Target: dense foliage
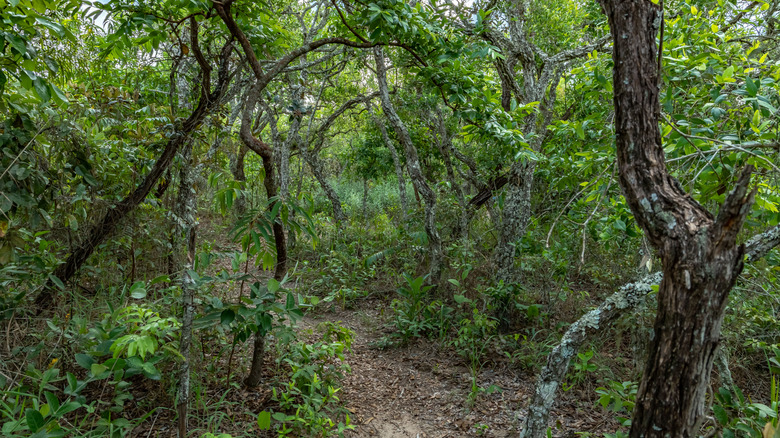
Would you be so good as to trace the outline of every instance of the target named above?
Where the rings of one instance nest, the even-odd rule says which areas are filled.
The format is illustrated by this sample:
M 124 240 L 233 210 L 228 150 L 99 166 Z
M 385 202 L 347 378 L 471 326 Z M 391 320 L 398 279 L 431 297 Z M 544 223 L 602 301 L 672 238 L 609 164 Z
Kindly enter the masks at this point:
M 547 420 L 556 390 L 576 399 L 582 415 L 607 417 L 598 430 L 575 430 L 589 436 L 627 436 L 635 404 L 649 402 L 639 384 L 649 362 L 664 254 L 628 202 L 617 152 L 613 42 L 602 6 L 596 1 L 569 0 L 404 2 L 396 0 L 348 1 L 0 0 L 0 425 L 3 436 L 258 436 L 364 436 L 340 390 L 349 373 L 355 327 L 335 320 L 376 307 L 383 328 L 371 341 L 374 354 L 422 345 L 444 351 L 468 373 L 456 400 L 465 416 L 502 388 L 484 381 L 485 370 L 513 370 L 551 395 L 546 402 L 500 398 L 507 410 L 527 412 L 505 432 L 475 423 L 458 432 L 465 436 L 523 432 L 529 436 L 563 436 L 563 426 Z M 780 400 L 780 215 L 780 1 L 665 0 L 658 35 L 659 125 L 666 169 L 690 199 L 716 216 L 750 165 L 755 202 L 747 204 L 738 243 L 746 242 L 746 265 L 729 296 L 713 374 L 699 377 L 711 386 L 697 429 L 704 436 L 777 438 Z M 541 412 L 542 431 L 534 430 L 534 412 Z

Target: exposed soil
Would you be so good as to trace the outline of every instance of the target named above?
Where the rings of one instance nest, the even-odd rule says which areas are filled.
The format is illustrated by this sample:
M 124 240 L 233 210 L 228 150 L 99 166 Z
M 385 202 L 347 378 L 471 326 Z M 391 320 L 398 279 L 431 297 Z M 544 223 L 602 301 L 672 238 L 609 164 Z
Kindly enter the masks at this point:
M 504 360 L 484 366 L 478 378 L 478 385 L 483 388 L 494 386 L 499 389 L 492 393 L 481 393 L 472 405 L 468 403 L 471 386 L 471 377 L 462 359 L 450 350 L 426 339 L 415 340 L 407 346 L 393 347 L 381 350 L 375 344 L 390 331 L 385 328 L 382 309 L 388 305 L 380 300 L 368 300 L 361 302 L 358 309 L 326 312 L 307 317 L 301 324 L 301 329 L 312 328 L 324 321 L 337 322 L 355 332 L 352 352 L 346 357 L 352 371 L 343 382 L 341 399 L 352 414 L 351 419 L 356 429 L 349 436 L 394 438 L 407 437 L 423 437 L 436 438 L 473 436 L 506 437 L 515 435 L 533 390 L 534 376 L 512 368 Z M 577 432 L 613 431 L 618 426 L 595 407 L 592 400 L 578 401 L 574 394 L 561 392 L 558 406 L 551 419 L 554 436 L 569 436 Z

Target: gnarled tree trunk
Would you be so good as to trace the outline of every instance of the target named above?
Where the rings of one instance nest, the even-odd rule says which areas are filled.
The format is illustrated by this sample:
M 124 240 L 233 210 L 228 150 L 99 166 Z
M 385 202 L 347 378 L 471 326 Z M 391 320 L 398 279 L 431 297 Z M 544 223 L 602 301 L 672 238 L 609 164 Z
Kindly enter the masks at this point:
M 736 238 L 750 209 L 754 194 L 748 188 L 752 165 L 747 167 L 721 207 L 717 218 L 696 202 L 667 171 L 658 121 L 660 116 L 658 56 L 656 37 L 662 18 L 660 7 L 647 0 L 600 0 L 609 21 L 614 47 L 613 51 L 614 69 L 613 76 L 617 158 L 621 185 L 632 213 L 661 257 L 664 276 L 658 291 L 658 310 L 650 356 L 638 391 L 630 437 L 692 437 L 697 435 L 704 413 L 704 399 L 720 335 L 720 331 L 728 295 L 743 267 L 744 245 L 736 245 Z
M 311 169 L 313 174 L 331 203 L 333 210 L 333 214 L 334 218 L 338 224 L 346 223 L 347 217 L 344 211 L 339 197 L 333 187 L 328 181 L 323 171 L 321 162 L 316 151 L 310 151 L 305 147 L 301 149 L 301 153 L 304 159 Z
M 269 200 L 277 196 L 277 186 L 274 171 L 274 160 L 272 148 L 251 133 L 252 114 L 257 103 L 259 92 L 259 87 L 256 83 L 248 94 L 241 125 L 240 134 L 241 139 L 248 148 L 260 155 L 265 173 L 264 184 L 267 196 Z M 287 246 L 286 237 L 281 221 L 278 217 L 272 225 L 275 246 L 277 257 L 274 274 L 274 278 L 280 282 L 287 273 Z M 255 332 L 254 347 L 250 372 L 246 380 L 246 384 L 251 387 L 258 386 L 262 377 L 264 356 L 264 335 Z M 269 202 L 268 209 L 273 209 L 273 204 Z
M 380 47 L 375 47 L 374 52 L 377 69 L 377 76 L 380 92 L 381 104 L 384 112 L 405 150 L 407 162 L 407 168 L 415 188 L 421 195 L 425 204 L 425 223 L 424 227 L 429 241 L 430 258 L 429 281 L 432 285 L 438 285 L 442 272 L 443 256 L 441 242 L 436 226 L 435 214 L 436 204 L 436 195 L 427 183 L 421 169 L 417 152 L 407 129 L 395 111 L 389 95 L 386 77 L 386 67 L 383 52 Z

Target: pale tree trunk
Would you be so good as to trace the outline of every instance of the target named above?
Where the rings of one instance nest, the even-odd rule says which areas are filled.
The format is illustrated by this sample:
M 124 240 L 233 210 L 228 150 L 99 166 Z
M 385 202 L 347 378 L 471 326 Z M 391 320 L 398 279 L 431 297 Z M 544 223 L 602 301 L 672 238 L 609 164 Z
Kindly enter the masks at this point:
M 638 308 L 645 302 L 648 295 L 652 290 L 652 286 L 660 283 L 663 277 L 661 273 L 655 273 L 646 276 L 640 281 L 622 286 L 619 290 L 609 297 L 597 308 L 587 313 L 569 327 L 559 343 L 548 356 L 546 364 L 538 376 L 533 397 L 520 435 L 521 438 L 546 438 L 549 414 L 555 400 L 556 393 L 566 375 L 571 359 L 576 356 L 580 348 L 585 342 L 608 329 L 616 319 Z M 752 262 L 763 257 L 772 249 L 780 244 L 780 226 L 776 226 L 752 238 L 746 245 L 746 262 Z M 721 382 L 728 387 L 733 387 L 727 365 L 721 364 Z M 719 361 L 725 361 L 725 357 L 719 353 Z
M 384 122 L 374 115 L 374 114 L 371 110 L 371 114 L 374 122 L 376 124 L 380 131 L 383 141 L 390 152 L 392 159 L 399 187 L 399 199 L 400 201 L 402 214 L 401 218 L 405 227 L 408 220 L 408 204 L 405 178 L 402 164 L 400 160 L 398 152 L 388 134 Z
M 507 14 L 510 18 L 507 28 L 509 35 L 505 35 L 503 30 L 497 30 L 488 18 L 482 37 L 499 48 L 503 56 L 494 62 L 502 86 L 502 105 L 505 111 L 510 111 L 513 99 L 519 103 L 541 102 L 540 113 L 533 112 L 526 120 L 523 132 L 528 136 L 533 136 L 529 147 L 535 152 L 539 152 L 552 116 L 556 95 L 556 88 L 562 74 L 572 60 L 583 56 L 604 45 L 608 39 L 603 38 L 589 45 L 549 55 L 535 47 L 529 36 L 529 32 L 525 25 L 529 14 L 527 1 L 508 2 Z M 493 259 L 497 269 L 496 279 L 511 284 L 517 280 L 514 268 L 517 242 L 524 236 L 530 219 L 531 191 L 536 164 L 526 159 L 513 162 L 507 177 L 504 206 L 498 240 Z M 517 64 L 522 67 L 523 87 L 518 84 L 515 74 Z
M 246 153 L 248 152 L 248 148 L 243 143 L 239 145 L 238 150 L 235 155 L 231 155 L 230 160 L 230 169 L 234 179 L 241 183 L 242 188 L 245 188 L 246 181 L 246 177 L 244 169 L 245 159 Z M 246 198 L 243 194 L 235 200 L 234 205 L 239 216 L 243 215 L 246 211 Z
M 723 204 L 716 218 L 688 195 L 666 169 L 659 125 L 660 118 L 658 55 L 656 38 L 662 18 L 660 7 L 647 0 L 601 0 L 612 33 L 614 69 L 613 74 L 617 160 L 625 198 L 635 218 L 661 257 L 664 276 L 658 291 L 658 309 L 649 359 L 639 387 L 632 422 L 630 437 L 696 437 L 705 411 L 704 400 L 717 347 L 728 295 L 743 267 L 744 245 L 736 245 L 736 239 L 753 202 L 754 192 L 748 189 L 752 166 L 747 166 Z
M 516 275 L 514 267 L 517 241 L 525 234 L 531 215 L 531 192 L 536 162 L 527 162 L 517 162 L 512 165 L 508 178 L 504 204 L 501 217 L 501 225 L 498 242 L 493 256 L 496 267 L 496 279 L 507 285 L 516 281 Z
M 290 178 L 289 165 L 292 145 L 298 144 L 298 135 L 301 123 L 300 117 L 294 116 L 292 120 L 291 125 L 286 138 L 275 151 L 277 159 L 277 165 L 279 172 L 279 185 L 278 194 L 283 199 L 287 199 L 289 195 L 289 186 Z
M 190 348 L 192 341 L 192 327 L 194 311 L 194 297 L 196 290 L 196 285 L 189 272 L 194 268 L 197 223 L 195 218 L 197 207 L 197 198 L 194 189 L 194 173 L 191 168 L 192 146 L 190 142 L 182 152 L 182 167 L 180 173 L 180 184 L 178 198 L 178 216 L 182 225 L 180 231 L 185 236 L 187 253 L 186 260 L 182 266 L 182 302 L 183 312 L 179 350 L 183 358 L 179 371 L 179 383 L 177 394 L 178 433 L 180 438 L 187 437 L 187 423 L 188 407 L 190 396 Z
M 438 285 L 442 272 L 443 256 L 441 242 L 436 226 L 435 214 L 436 206 L 436 194 L 429 186 L 422 173 L 417 152 L 407 129 L 395 111 L 389 95 L 386 77 L 386 67 L 383 52 L 380 47 L 374 47 L 374 55 L 377 67 L 377 80 L 379 85 L 382 108 L 389 122 L 395 131 L 397 136 L 405 151 L 408 172 L 416 189 L 422 197 L 425 204 L 425 223 L 424 227 L 429 240 L 430 266 L 428 282 L 433 285 Z
M 338 195 L 332 186 L 328 181 L 323 171 L 321 162 L 316 151 L 310 151 L 306 148 L 300 148 L 304 159 L 311 169 L 313 174 L 331 203 L 333 210 L 333 214 L 334 218 L 338 224 L 342 224 L 346 222 L 347 218 Z
M 440 108 L 436 108 L 432 122 L 435 126 L 433 131 L 437 146 L 444 162 L 448 181 L 457 200 L 460 213 L 458 225 L 458 234 L 463 246 L 467 248 L 469 241 L 469 220 L 468 205 L 460 185 L 456 179 L 450 154 L 453 148 L 451 137 L 447 129 L 445 119 Z

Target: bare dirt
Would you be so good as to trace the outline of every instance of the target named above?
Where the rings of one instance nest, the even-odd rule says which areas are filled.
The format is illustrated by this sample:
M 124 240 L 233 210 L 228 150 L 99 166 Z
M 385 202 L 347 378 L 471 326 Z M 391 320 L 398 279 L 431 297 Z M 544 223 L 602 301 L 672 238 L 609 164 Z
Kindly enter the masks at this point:
M 395 346 L 382 350 L 375 345 L 388 331 L 383 310 L 388 304 L 377 299 L 359 302 L 359 308 L 352 310 L 338 310 L 307 316 L 301 324 L 301 329 L 312 328 L 324 321 L 337 322 L 355 332 L 352 351 L 346 358 L 352 370 L 343 383 L 341 398 L 350 412 L 355 430 L 347 436 L 394 438 L 434 438 L 479 436 L 492 437 L 507 437 L 516 435 L 532 393 L 535 377 L 513 368 L 505 361 L 486 364 L 478 376 L 478 385 L 484 389 L 493 386 L 498 390 L 492 393 L 482 393 L 470 404 L 471 378 L 463 360 L 449 348 L 427 339 L 418 339 L 405 346 Z M 615 426 L 612 421 L 600 414 L 591 401 L 580 402 L 573 394 L 563 394 L 551 419 L 554 436 L 573 436 L 575 432 L 614 431 Z

